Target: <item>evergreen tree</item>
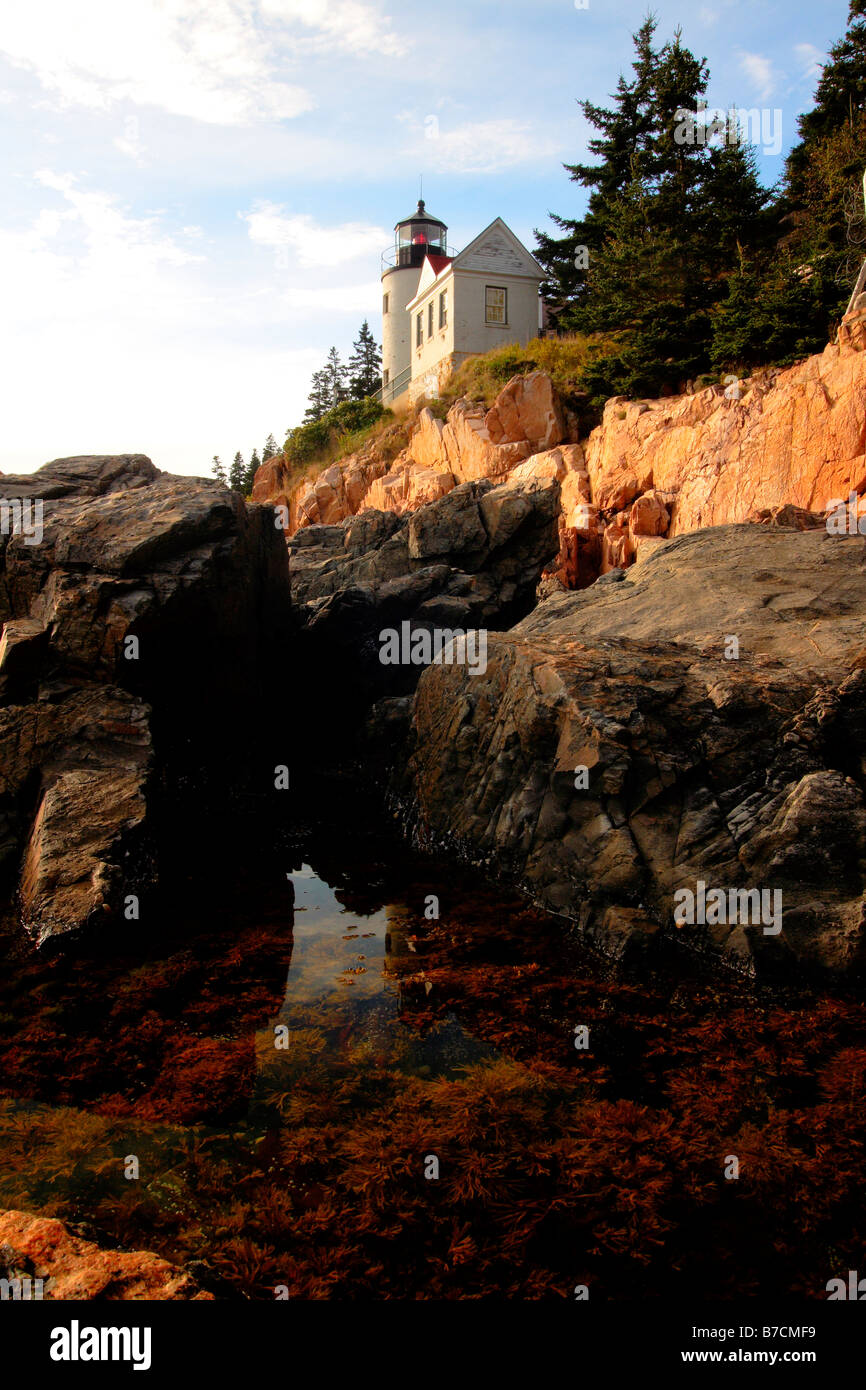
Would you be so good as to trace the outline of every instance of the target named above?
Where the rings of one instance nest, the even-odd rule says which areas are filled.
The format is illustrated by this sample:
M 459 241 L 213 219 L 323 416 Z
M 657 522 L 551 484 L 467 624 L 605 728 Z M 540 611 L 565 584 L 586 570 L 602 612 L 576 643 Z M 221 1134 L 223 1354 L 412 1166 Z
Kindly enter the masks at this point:
M 324 370 L 329 399 L 328 404 L 329 410 L 349 399 L 348 378 L 348 368 L 344 365 L 336 348 L 332 347 L 329 351 Z
M 242 492 L 244 483 L 244 460 L 239 450 L 235 455 L 229 471 L 228 483 L 230 488 L 234 491 Z
M 215 479 L 222 484 L 225 485 L 227 481 L 226 471 L 219 457 L 215 455 L 212 460 L 211 472 Z
M 374 395 L 381 385 L 381 352 L 369 328 L 368 321 L 364 320 L 352 350 L 348 365 L 350 394 L 352 399 L 359 400 Z
M 307 408 L 304 417 L 305 422 L 319 421 L 332 404 L 331 389 L 329 375 L 326 369 L 321 369 L 313 374 Z
M 252 491 L 256 473 L 262 464 L 257 451 L 254 447 L 244 474 L 243 485 L 243 492 L 245 496 L 249 496 Z
M 262 454 L 262 462 L 266 462 L 280 452 L 275 439 L 272 433 L 270 433 L 265 443 Z
M 560 239 L 538 231 L 536 256 L 548 275 L 541 289 L 552 310 L 562 312 L 561 326 L 570 327 L 567 306 L 582 303 L 586 288 L 586 266 L 576 263 L 585 259 L 577 250 L 585 246 L 590 258 L 601 248 L 616 202 L 643 168 L 652 123 L 652 81 L 658 58 L 652 42 L 659 21 L 650 15 L 633 37 L 636 51 L 631 82 L 620 76 L 612 108 L 603 108 L 585 100 L 578 103 L 587 121 L 600 133 L 589 141 L 588 150 L 602 163 L 564 165 L 572 181 L 590 190 L 587 215 L 576 220 L 551 214 L 552 221 L 566 234 Z
M 832 48 L 817 84 L 814 109 L 798 118 L 800 141 L 787 158 L 781 194 L 775 206 L 775 245 L 745 258 L 730 280 L 728 296 L 717 319 L 712 358 L 718 364 L 787 363 L 822 349 L 843 314 L 866 251 L 866 220 L 863 209 L 862 179 L 866 162 L 866 0 L 851 0 L 846 35 Z
M 866 250 L 862 181 L 866 164 L 866 0 L 851 0 L 846 34 L 833 46 L 817 84 L 814 109 L 798 118 L 799 143 L 787 158 L 781 210 L 790 231 L 782 241 L 797 262 L 807 264 L 813 281 L 813 294 L 826 331 L 844 310 Z
M 570 234 L 560 242 L 540 238 L 539 258 L 551 274 L 548 289 L 559 295 L 558 324 L 562 328 L 616 335 L 616 343 L 590 364 L 585 382 L 595 400 L 614 394 L 653 395 L 677 388 L 711 367 L 714 315 L 729 289 L 728 278 L 741 263 L 741 251 L 766 244 L 772 233 L 764 213 L 771 195 L 759 186 L 754 157 L 741 146 L 735 120 L 709 122 L 705 114 L 708 67 L 684 46 L 680 30 L 659 50 L 652 43 L 657 21 L 649 17 L 634 37 L 636 52 L 631 82 L 621 77 L 612 111 L 583 103 L 584 114 L 601 134 L 589 146 L 602 162 L 596 166 L 570 166 L 573 179 L 591 188 L 586 218 L 570 225 Z M 589 248 L 588 264 L 574 276 L 559 273 L 564 254 L 580 244 Z
M 842 126 L 856 126 L 858 116 L 866 112 L 866 0 L 849 0 L 849 13 L 846 34 L 831 48 L 828 61 L 823 67 L 816 91 L 814 108 L 798 118 L 798 130 L 802 143 L 790 154 L 788 163 L 791 174 L 804 168 L 808 160 L 809 149 L 822 140 L 835 135 Z

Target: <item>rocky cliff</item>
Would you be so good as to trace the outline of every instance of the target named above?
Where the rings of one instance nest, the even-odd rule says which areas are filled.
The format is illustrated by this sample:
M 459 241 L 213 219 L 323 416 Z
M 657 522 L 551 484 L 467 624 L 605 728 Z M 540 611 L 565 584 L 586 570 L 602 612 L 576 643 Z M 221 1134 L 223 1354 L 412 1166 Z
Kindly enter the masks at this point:
M 179 817 L 190 847 L 206 817 L 208 799 L 243 784 L 243 763 L 256 761 L 237 724 L 240 711 L 268 705 L 270 673 L 289 603 L 284 549 L 268 509 L 246 508 L 241 498 L 206 480 L 162 474 L 143 455 L 59 459 L 29 476 L 2 478 L 7 506 L 30 501 L 30 522 L 42 507 L 40 529 L 6 525 L 0 538 L 2 639 L 0 643 L 0 870 L 25 928 L 38 940 L 80 928 L 140 920 L 130 901 L 153 883 L 168 817 Z
M 256 477 L 253 499 L 287 507 L 290 534 L 314 524 L 337 524 L 370 508 L 402 515 L 441 497 L 464 481 L 554 479 L 560 483 L 559 552 L 549 572 L 568 588 L 582 587 L 614 568 L 627 567 L 650 552 L 664 538 L 715 525 L 741 521 L 788 506 L 821 513 L 832 500 L 866 489 L 866 294 L 841 326 L 837 342 L 796 366 L 675 398 L 632 402 L 617 397 L 607 402 L 602 423 L 583 442 L 578 439 L 575 419 L 562 406 L 549 378 L 541 371 L 509 381 L 489 410 L 465 398 L 456 402 L 443 422 L 425 408 L 412 428 L 408 444 L 394 459 L 379 441 L 316 474 L 294 482 L 281 457 L 264 464 Z

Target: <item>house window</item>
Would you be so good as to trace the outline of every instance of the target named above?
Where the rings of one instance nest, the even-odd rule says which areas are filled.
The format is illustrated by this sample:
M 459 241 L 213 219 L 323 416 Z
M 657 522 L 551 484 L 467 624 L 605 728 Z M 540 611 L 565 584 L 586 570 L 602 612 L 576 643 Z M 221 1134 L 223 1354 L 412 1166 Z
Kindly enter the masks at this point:
M 383 304 L 382 309 L 383 315 L 387 315 L 389 311 L 389 294 L 385 293 L 383 296 Z
M 420 349 L 423 345 L 423 313 L 418 313 L 416 320 L 416 347 Z
M 507 291 L 505 287 L 486 286 L 485 297 L 485 323 L 503 325 L 507 324 Z
M 442 291 L 439 298 L 439 326 L 440 330 L 447 326 L 447 291 Z
M 434 306 L 432 298 L 428 305 L 428 338 L 433 337 L 434 325 Z
M 390 372 L 388 368 L 383 368 L 383 386 L 387 386 L 389 384 Z

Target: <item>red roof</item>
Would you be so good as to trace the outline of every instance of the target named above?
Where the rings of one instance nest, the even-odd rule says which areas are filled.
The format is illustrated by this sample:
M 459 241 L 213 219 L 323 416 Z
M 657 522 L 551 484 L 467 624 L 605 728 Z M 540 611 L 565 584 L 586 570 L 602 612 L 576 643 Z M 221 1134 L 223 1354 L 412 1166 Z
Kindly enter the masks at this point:
M 426 259 L 431 265 L 434 271 L 437 276 L 445 267 L 451 263 L 453 258 L 449 256 L 428 253 Z

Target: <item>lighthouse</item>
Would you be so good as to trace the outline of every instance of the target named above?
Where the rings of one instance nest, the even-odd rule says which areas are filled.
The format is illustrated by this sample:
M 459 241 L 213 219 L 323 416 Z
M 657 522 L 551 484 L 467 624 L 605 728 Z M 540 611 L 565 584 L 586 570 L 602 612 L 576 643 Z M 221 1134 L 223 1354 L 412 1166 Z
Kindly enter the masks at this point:
M 382 398 L 384 404 L 392 405 L 407 393 L 411 374 L 411 319 L 406 307 L 416 296 L 425 260 L 429 257 L 434 270 L 438 273 L 450 260 L 447 251 L 447 225 L 427 212 L 422 198 L 414 214 L 396 223 L 394 245 L 382 255 L 382 332 L 383 379 Z

